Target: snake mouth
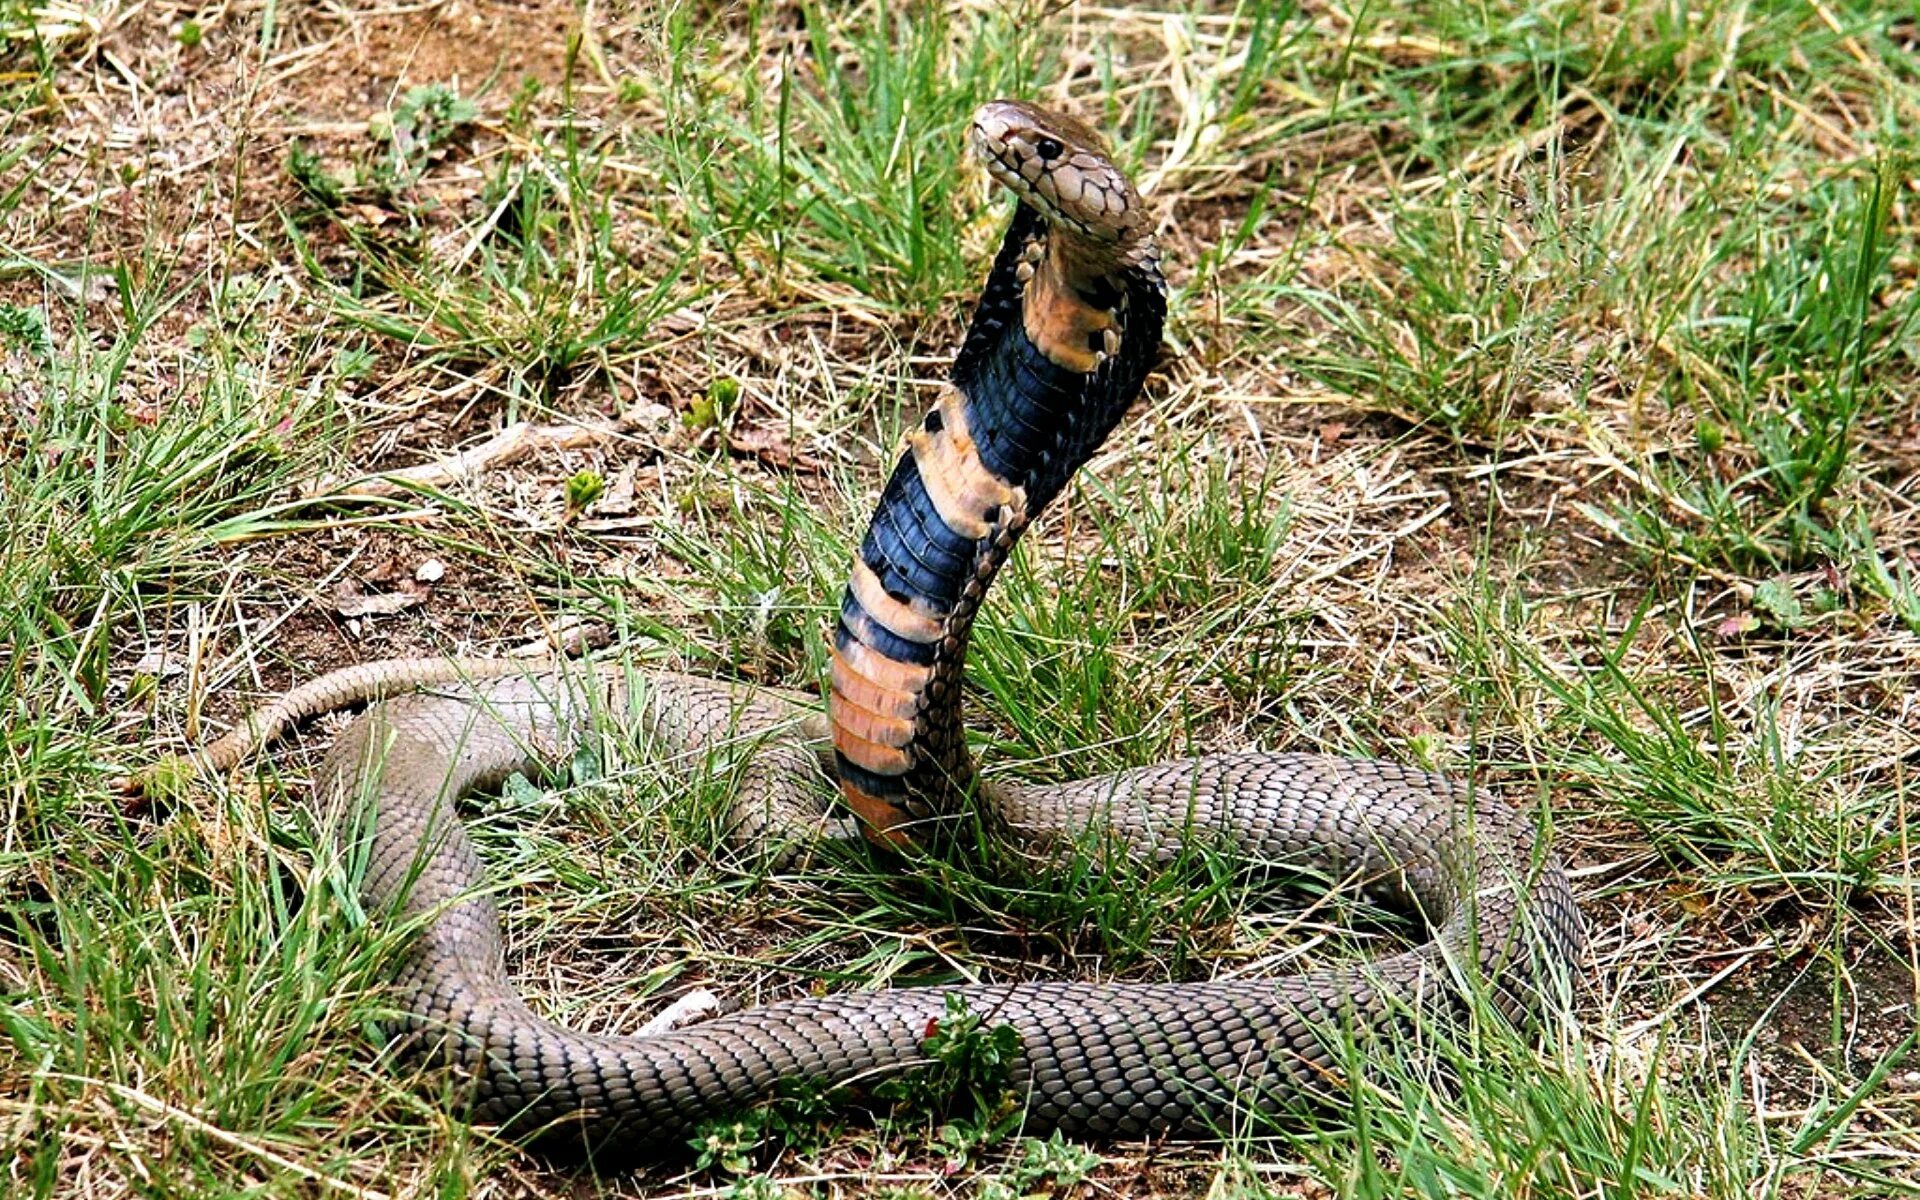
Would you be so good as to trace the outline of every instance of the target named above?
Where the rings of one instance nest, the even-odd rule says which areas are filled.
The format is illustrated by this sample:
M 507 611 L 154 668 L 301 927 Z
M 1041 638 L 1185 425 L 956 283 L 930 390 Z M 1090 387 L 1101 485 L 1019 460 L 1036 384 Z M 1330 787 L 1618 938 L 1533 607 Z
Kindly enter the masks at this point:
M 995 105 L 986 105 L 976 113 L 971 124 L 970 143 L 976 157 L 995 180 L 1030 202 L 1034 199 L 1034 184 L 1022 175 L 1014 162 L 1017 152 L 1010 139 L 1014 128 L 1009 122 L 994 113 Z

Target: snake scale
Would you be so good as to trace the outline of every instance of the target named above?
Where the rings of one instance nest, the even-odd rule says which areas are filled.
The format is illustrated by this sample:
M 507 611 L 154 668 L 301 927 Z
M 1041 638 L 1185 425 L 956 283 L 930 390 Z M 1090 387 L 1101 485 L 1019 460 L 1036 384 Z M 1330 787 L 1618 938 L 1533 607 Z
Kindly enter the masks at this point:
M 962 670 L 976 610 L 1014 543 L 1120 420 L 1157 357 L 1167 300 L 1144 204 L 1085 125 L 1014 101 L 996 101 L 976 113 L 970 142 L 991 176 L 1017 196 L 1016 209 L 946 386 L 908 438 L 853 563 L 834 632 L 829 707 L 833 775 L 868 836 L 887 844 L 932 843 L 968 812 L 1035 854 L 1091 837 L 1143 860 L 1167 860 L 1196 842 L 1349 880 L 1420 914 L 1434 936 L 1398 955 L 1281 978 L 1155 985 L 1020 983 L 846 994 L 776 1003 L 644 1037 L 582 1035 L 536 1016 L 508 983 L 499 923 L 480 861 L 452 806 L 462 794 L 564 757 L 613 712 L 668 750 L 697 753 L 723 739 L 808 721 L 801 699 L 687 676 L 635 674 L 572 663 L 535 671 L 512 661 L 393 662 L 346 669 L 301 687 L 201 755 L 200 767 L 229 767 L 260 741 L 322 708 L 375 700 L 339 737 L 316 774 L 316 803 L 355 815 L 339 824 L 365 861 L 364 904 L 420 923 L 395 984 L 403 1044 L 471 1076 L 474 1115 L 526 1134 L 631 1151 L 684 1140 L 705 1120 L 733 1115 L 800 1080 L 822 1088 L 871 1081 L 916 1065 L 950 994 L 1021 1036 L 1011 1083 L 1026 1097 L 1028 1128 L 1091 1135 L 1223 1135 L 1337 1085 L 1347 1038 L 1374 1049 L 1459 993 L 1459 975 L 1484 979 L 1510 1016 L 1534 1017 L 1577 968 L 1585 933 L 1567 881 L 1526 820 L 1492 795 L 1392 763 L 1295 754 L 1231 753 L 1174 761 L 1060 785 L 1025 785 L 976 778 L 961 719 Z M 826 822 L 820 747 L 792 734 L 767 736 L 740 768 L 732 837 L 745 846 L 817 834 Z

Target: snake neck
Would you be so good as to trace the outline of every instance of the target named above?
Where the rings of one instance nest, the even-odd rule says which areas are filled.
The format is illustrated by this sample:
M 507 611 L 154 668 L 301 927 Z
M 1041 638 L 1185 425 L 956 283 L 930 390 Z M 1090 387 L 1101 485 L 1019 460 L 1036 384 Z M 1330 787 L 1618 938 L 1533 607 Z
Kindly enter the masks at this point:
M 1132 403 L 1157 356 L 1167 304 L 1156 249 L 1145 235 L 1116 258 L 1089 259 L 1030 207 L 1021 203 L 1008 229 L 947 385 L 907 441 L 855 557 L 833 641 L 830 706 L 841 790 L 876 841 L 927 841 L 933 829 L 963 814 L 975 779 L 961 709 L 965 657 L 979 604 L 1022 533 L 1097 449 Z

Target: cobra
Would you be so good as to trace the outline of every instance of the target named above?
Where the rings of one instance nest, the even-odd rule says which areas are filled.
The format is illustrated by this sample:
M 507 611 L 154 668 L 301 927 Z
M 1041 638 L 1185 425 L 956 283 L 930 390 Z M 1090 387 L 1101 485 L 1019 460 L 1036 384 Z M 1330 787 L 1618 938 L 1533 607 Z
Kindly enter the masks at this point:
M 614 712 L 668 750 L 697 752 L 727 738 L 818 722 L 805 698 L 690 677 L 567 664 L 528 675 L 526 664 L 503 660 L 399 661 L 348 668 L 300 687 L 204 752 L 200 766 L 224 769 L 292 722 L 338 704 L 376 701 L 343 732 L 318 770 L 314 794 L 365 861 L 364 904 L 420 926 L 395 980 L 402 1045 L 471 1076 L 474 1115 L 522 1133 L 629 1151 L 683 1141 L 704 1121 L 735 1114 L 800 1081 L 827 1090 L 913 1068 L 950 995 L 1020 1036 L 1011 1082 L 1026 1099 L 1028 1128 L 1097 1136 L 1227 1134 L 1338 1084 L 1344 1046 L 1394 1036 L 1457 995 L 1459 977 L 1486 979 L 1498 1004 L 1517 1019 L 1535 1014 L 1577 969 L 1585 933 L 1565 875 L 1526 820 L 1493 795 L 1392 763 L 1295 754 L 1229 753 L 1172 761 L 1064 784 L 1017 784 L 976 777 L 962 720 L 963 667 L 975 614 L 1010 550 L 1134 402 L 1158 353 L 1166 304 L 1159 257 L 1143 201 L 1084 124 L 1006 100 L 975 115 L 971 148 L 1018 202 L 949 380 L 906 441 L 852 565 L 833 636 L 829 721 L 837 787 L 870 837 L 890 845 L 928 842 L 971 814 L 1025 852 L 1040 856 L 1093 842 L 1146 861 L 1165 861 L 1198 844 L 1349 880 L 1425 916 L 1432 938 L 1396 955 L 1286 977 L 1145 985 L 1038 982 L 846 994 L 787 1001 L 634 1038 L 577 1033 L 536 1015 L 508 982 L 498 918 L 479 857 L 452 808 L 458 796 L 561 758 Z M 742 846 L 779 846 L 821 828 L 824 785 L 818 750 L 801 737 L 769 734 L 743 762 L 731 835 Z

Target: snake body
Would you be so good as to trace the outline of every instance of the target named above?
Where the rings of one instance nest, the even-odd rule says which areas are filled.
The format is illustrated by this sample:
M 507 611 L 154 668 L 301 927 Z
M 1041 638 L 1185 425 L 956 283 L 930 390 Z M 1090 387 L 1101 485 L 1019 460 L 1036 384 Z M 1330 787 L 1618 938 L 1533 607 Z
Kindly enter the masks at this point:
M 1457 994 L 1458 975 L 1487 979 L 1496 1002 L 1517 1018 L 1537 1012 L 1581 956 L 1585 933 L 1565 877 L 1528 822 L 1493 796 L 1387 762 L 1243 752 L 1180 760 L 1054 786 L 977 779 L 962 727 L 960 695 L 968 635 L 981 600 L 1017 538 L 1086 460 L 1134 400 L 1158 351 L 1166 297 L 1146 211 L 1090 129 L 1019 103 L 1000 101 L 981 109 L 971 130 L 974 149 L 1019 202 L 950 378 L 891 475 L 854 563 L 835 632 L 829 707 L 834 775 L 869 836 L 889 844 L 936 842 L 973 804 L 996 832 L 1037 853 L 1091 839 L 1144 860 L 1167 860 L 1199 842 L 1245 858 L 1361 880 L 1370 893 L 1418 910 L 1433 939 L 1390 957 L 1283 978 L 1155 985 L 1028 983 L 847 994 L 772 1004 L 641 1038 L 580 1034 L 536 1016 L 511 987 L 483 866 L 452 807 L 462 794 L 562 757 L 614 714 L 624 714 L 658 745 L 694 753 L 728 737 L 806 723 L 809 711 L 793 696 L 694 678 L 571 665 L 532 674 L 516 663 L 351 668 L 312 685 L 238 738 L 247 743 L 316 708 L 387 695 L 417 681 L 451 686 L 377 702 L 344 731 L 318 770 L 315 791 L 366 857 L 365 904 L 419 923 L 396 984 L 404 1044 L 471 1075 L 475 1116 L 520 1130 L 626 1150 L 685 1140 L 704 1120 L 736 1114 L 800 1080 L 821 1088 L 868 1083 L 916 1065 L 950 995 L 1021 1036 L 1011 1082 L 1026 1096 L 1028 1127 L 1094 1135 L 1222 1135 L 1337 1084 L 1348 1039 L 1386 1038 Z M 804 737 L 770 735 L 743 760 L 732 835 L 745 845 L 798 836 L 823 823 L 821 755 Z M 235 757 L 237 742 L 209 754 L 215 766 Z

